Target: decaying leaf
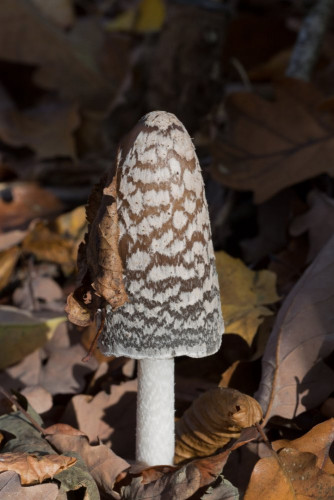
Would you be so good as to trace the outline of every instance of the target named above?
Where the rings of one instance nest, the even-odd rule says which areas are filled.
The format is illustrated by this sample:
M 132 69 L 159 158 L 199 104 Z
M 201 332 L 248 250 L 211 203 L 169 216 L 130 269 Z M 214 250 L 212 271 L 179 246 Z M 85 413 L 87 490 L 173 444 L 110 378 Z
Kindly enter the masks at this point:
M 294 219 L 290 227 L 290 233 L 294 236 L 298 236 L 307 231 L 309 235 L 309 249 L 307 258 L 307 262 L 310 263 L 322 249 L 334 232 L 334 199 L 317 190 L 313 190 L 308 195 L 308 199 L 307 200 L 310 207 L 306 213 L 298 216 Z
M 36 153 L 37 157 L 46 159 L 58 156 L 70 157 L 74 158 L 76 154 L 73 133 L 75 129 L 79 126 L 79 117 L 76 105 L 54 101 L 40 103 L 28 109 L 22 110 L 18 110 L 15 105 L 0 86 L 0 137 L 3 142 L 14 147 L 28 147 Z
M 32 314 L 10 306 L 0 306 L 0 341 L 1 345 L 0 356 L 0 369 L 3 369 L 21 360 L 28 354 L 45 344 L 47 340 L 51 338 L 57 326 L 66 319 L 63 315 L 50 319 L 44 319 Z
M 94 442 L 98 437 L 106 444 L 111 446 L 114 452 L 123 457 L 133 458 L 134 454 L 136 410 L 136 402 L 137 380 L 132 380 L 119 385 L 111 385 L 110 395 L 104 391 L 99 392 L 95 397 L 83 394 L 75 395 L 71 400 L 68 405 L 63 416 L 62 421 L 76 426 L 87 435 L 90 440 Z
M 333 292 L 334 270 L 334 237 L 332 237 L 322 250 L 313 263 L 304 273 L 285 300 L 279 312 L 272 332 L 268 341 L 262 361 L 262 377 L 260 386 L 255 396 L 263 408 L 266 421 L 275 414 L 287 418 L 291 418 L 322 403 L 332 393 L 334 382 L 334 372 L 323 360 L 332 352 L 334 345 L 333 323 L 334 319 L 334 299 Z
M 334 470 L 333 463 L 329 457 L 329 449 L 333 442 L 334 420 L 332 419 L 316 426 L 304 436 L 293 441 L 281 440 L 273 443 L 273 448 L 277 450 L 279 454 L 261 459 L 256 465 L 253 471 L 248 488 L 245 495 L 245 500 L 279 500 L 283 499 L 292 500 L 301 498 L 307 500 L 318 498 L 322 500 L 333 498 L 334 484 Z
M 103 32 L 98 24 L 94 19 L 81 25 L 79 20 L 70 32 L 66 33 L 42 16 L 38 8 L 25 0 L 2 0 L 0 15 L 0 58 L 4 60 L 33 65 L 38 67 L 35 77 L 36 83 L 43 88 L 58 91 L 62 99 L 77 102 L 86 109 L 104 113 L 112 97 L 116 86 L 114 81 L 105 79 L 97 64 L 97 56 L 103 45 Z M 18 45 L 18 32 L 20 41 Z
M 262 419 L 262 411 L 260 405 L 253 398 L 234 389 L 218 387 L 207 391 L 194 401 L 190 407 L 176 424 L 175 464 L 179 463 L 187 459 L 202 456 L 207 456 L 212 454 L 227 444 L 231 439 L 239 436 L 242 429 L 250 427 Z
M 114 486 L 116 479 L 131 465 L 118 456 L 108 447 L 102 444 L 94 446 L 90 445 L 87 436 L 68 425 L 64 424 L 57 424 L 46 429 L 47 439 L 59 453 L 69 453 L 73 452 L 78 453 L 85 463 L 89 471 L 99 487 L 105 494 L 112 495 Z
M 132 31 L 138 33 L 152 33 L 160 30 L 164 21 L 165 15 L 165 3 L 161 0 L 141 0 L 138 5 L 120 14 L 107 23 L 106 24 L 106 29 L 112 31 Z
M 66 310 L 70 321 L 81 326 L 87 326 L 95 315 L 97 309 L 103 301 L 108 303 L 115 309 L 121 306 L 128 300 L 123 281 L 123 267 L 118 247 L 119 235 L 117 209 L 116 174 L 113 178 L 111 173 L 108 178 L 104 178 L 93 190 L 87 207 L 88 233 L 85 238 L 85 242 L 80 245 L 78 256 L 78 265 L 81 284 L 68 298 Z
M 66 28 L 70 27 L 74 21 L 74 6 L 71 0 L 31 0 L 40 10 L 45 17 L 51 20 L 61 27 Z
M 334 174 L 332 158 L 334 153 L 334 124 L 333 115 L 318 108 L 323 99 L 321 94 L 313 85 L 298 80 L 286 79 L 279 82 L 275 87 L 275 100 L 266 100 L 253 93 L 237 93 L 230 95 L 227 101 L 227 109 L 229 117 L 229 125 L 226 134 L 217 138 L 212 147 L 215 164 L 213 173 L 223 184 L 240 190 L 254 190 L 256 203 L 263 202 L 282 189 L 322 173 Z
M 0 291 L 7 286 L 12 276 L 13 271 L 15 267 L 21 252 L 18 247 L 13 247 L 0 252 Z
M 276 278 L 275 274 L 267 270 L 257 271 L 253 271 L 247 268 L 240 259 L 236 259 L 221 251 L 216 253 L 216 263 L 221 294 L 222 309 L 225 325 L 225 332 L 238 334 L 247 341 L 250 346 L 258 328 L 263 320 L 262 316 L 267 316 L 273 314 L 265 305 L 274 303 L 279 300 L 275 288 Z
M 21 484 L 19 475 L 13 471 L 2 472 L 0 476 L 0 495 L 2 500 L 34 500 L 38 499 L 51 500 L 56 500 L 59 492 L 58 485 L 55 483 L 50 483 L 38 484 L 30 487 L 22 486 Z
M 18 473 L 21 479 L 21 484 L 28 485 L 39 483 L 41 483 L 47 479 L 52 478 L 58 473 L 71 466 L 76 462 L 76 458 L 57 454 L 49 455 L 37 456 L 33 454 L 23 453 L 16 452 L 18 453 L 0 453 L 0 472 L 12 470 Z
M 0 190 L 2 195 L 0 198 L 0 230 L 8 230 L 15 227 L 23 226 L 27 226 L 30 221 L 34 219 L 49 216 L 60 212 L 63 208 L 62 204 L 51 192 L 44 189 L 35 183 L 29 182 L 15 182 L 0 184 Z
M 182 466 L 176 467 L 158 466 L 143 470 L 136 474 L 135 470 L 129 473 L 127 477 L 132 478 L 131 483 L 127 486 L 121 488 L 122 499 L 127 500 L 140 500 L 144 498 L 158 498 L 162 500 L 170 500 L 171 498 L 179 500 L 186 500 L 203 488 L 213 484 L 222 471 L 231 452 L 256 438 L 258 434 L 256 428 L 248 428 L 243 430 L 239 439 L 231 446 L 226 450 L 216 455 L 210 457 L 194 460 Z

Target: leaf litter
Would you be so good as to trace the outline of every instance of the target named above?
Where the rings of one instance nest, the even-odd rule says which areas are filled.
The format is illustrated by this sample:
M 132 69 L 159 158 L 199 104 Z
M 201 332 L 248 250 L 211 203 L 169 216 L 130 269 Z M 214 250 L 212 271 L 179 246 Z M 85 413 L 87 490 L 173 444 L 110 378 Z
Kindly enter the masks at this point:
M 1 498 L 87 498 L 228 499 L 331 498 L 333 485 L 333 409 L 332 268 L 333 240 L 333 107 L 332 88 L 329 83 L 333 65 L 332 26 L 327 33 L 310 84 L 283 77 L 304 12 L 299 3 L 245 1 L 242 9 L 215 2 L 175 5 L 170 2 L 55 1 L 48 2 L 17 0 L 3 3 L 0 15 L 0 273 L 1 365 L 0 430 Z M 93 321 L 96 307 L 71 309 L 77 328 L 63 319 L 67 296 L 83 298 L 88 284 L 96 297 L 113 302 L 120 286 L 122 262 L 117 260 L 117 215 L 112 177 L 94 195 L 105 200 L 103 211 L 98 214 L 92 197 L 86 213 L 87 195 L 105 168 L 111 173 L 118 141 L 142 115 L 155 108 L 175 112 L 189 129 L 201 160 L 209 205 L 220 209 L 213 214 L 216 255 L 226 329 L 221 350 L 210 358 L 176 360 L 176 394 L 177 466 L 148 468 L 134 462 L 136 382 L 136 363 L 94 354 L 88 363 L 82 361 L 99 327 Z M 89 267 L 76 272 L 78 247 L 85 238 Z M 95 253 L 96 238 L 102 239 L 108 251 L 104 255 Z M 79 283 L 86 273 L 83 291 Z

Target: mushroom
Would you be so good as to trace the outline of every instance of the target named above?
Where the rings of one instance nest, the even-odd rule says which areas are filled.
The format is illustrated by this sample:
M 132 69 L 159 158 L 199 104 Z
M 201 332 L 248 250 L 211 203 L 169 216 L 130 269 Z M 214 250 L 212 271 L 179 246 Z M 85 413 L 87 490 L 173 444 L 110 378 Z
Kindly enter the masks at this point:
M 219 349 L 224 328 L 221 310 L 220 297 L 208 212 L 200 166 L 191 140 L 182 123 L 171 113 L 156 111 L 145 115 L 121 143 L 118 152 L 112 195 L 117 217 L 117 240 L 120 263 L 112 276 L 120 286 L 122 300 L 107 300 L 104 323 L 99 341 L 100 350 L 106 355 L 125 356 L 138 360 L 137 429 L 136 459 L 149 465 L 173 465 L 174 448 L 174 357 L 184 355 L 197 358 L 213 354 Z M 96 270 L 88 269 L 94 266 L 94 257 L 90 256 L 86 278 L 95 277 L 90 290 L 104 296 L 97 283 Z M 101 221 L 101 215 L 96 215 L 86 242 L 87 248 L 97 220 Z M 111 194 L 110 188 L 105 188 L 100 203 Z

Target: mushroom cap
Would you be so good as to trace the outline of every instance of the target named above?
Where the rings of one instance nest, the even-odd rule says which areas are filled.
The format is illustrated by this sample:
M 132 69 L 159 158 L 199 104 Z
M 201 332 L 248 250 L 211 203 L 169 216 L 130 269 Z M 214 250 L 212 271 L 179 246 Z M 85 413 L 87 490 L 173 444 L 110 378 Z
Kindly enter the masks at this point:
M 107 304 L 105 323 L 99 343 L 100 350 L 106 355 L 125 356 L 137 359 L 148 358 L 164 359 L 182 355 L 202 357 L 215 353 L 219 348 L 224 327 L 221 309 L 219 288 L 212 243 L 209 217 L 200 166 L 191 140 L 184 126 L 173 114 L 156 110 L 144 116 L 122 142 L 118 152 L 116 171 L 116 199 L 119 234 L 119 252 L 123 266 L 123 279 L 128 301 L 114 310 Z

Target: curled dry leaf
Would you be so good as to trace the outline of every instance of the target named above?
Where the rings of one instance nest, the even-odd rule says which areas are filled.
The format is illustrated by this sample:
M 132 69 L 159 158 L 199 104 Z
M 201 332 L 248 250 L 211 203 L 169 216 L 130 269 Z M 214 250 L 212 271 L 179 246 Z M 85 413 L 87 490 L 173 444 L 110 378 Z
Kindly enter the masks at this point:
M 57 424 L 46 429 L 47 440 L 59 453 L 69 453 L 73 452 L 78 453 L 85 463 L 92 476 L 101 490 L 108 495 L 112 495 L 115 482 L 118 476 L 131 466 L 128 463 L 114 453 L 109 447 L 102 445 L 93 446 L 89 444 L 88 437 L 81 432 L 68 425 L 62 424 Z
M 216 455 L 210 457 L 194 460 L 182 466 L 176 467 L 158 466 L 149 468 L 137 473 L 130 470 L 127 479 L 133 478 L 131 483 L 127 486 L 121 488 L 122 499 L 127 500 L 140 500 L 144 498 L 156 498 L 160 500 L 168 500 L 172 499 L 183 500 L 189 499 L 201 489 L 212 484 L 221 473 L 231 452 L 256 438 L 259 432 L 254 428 L 248 428 L 243 430 L 238 440 L 226 450 Z
M 255 399 L 234 389 L 218 387 L 206 392 L 196 399 L 190 407 L 176 424 L 175 464 L 197 456 L 206 456 L 210 455 L 227 444 L 231 439 L 239 436 L 242 429 L 250 427 L 262 419 L 262 411 L 260 406 Z
M 273 443 L 273 447 L 279 453 L 259 460 L 254 469 L 245 496 L 245 500 L 260 500 L 264 499 L 279 500 L 293 500 L 301 498 L 308 500 L 316 498 L 323 499 L 332 499 L 334 488 L 334 466 L 329 454 L 334 435 L 334 418 L 316 426 L 304 436 L 292 441 L 280 440 Z
M 39 456 L 32 454 L 16 452 L 17 453 L 6 453 L 0 454 L 0 472 L 12 470 L 18 473 L 21 478 L 21 484 L 26 485 L 41 483 L 45 480 L 53 477 L 58 473 L 70 467 L 76 462 L 76 458 L 56 454 Z
M 78 262 L 79 274 L 81 278 L 81 285 L 69 296 L 66 311 L 71 322 L 80 326 L 87 326 L 95 315 L 96 310 L 105 302 L 109 303 L 114 310 L 124 304 L 128 300 L 123 281 L 123 267 L 118 247 L 119 235 L 117 208 L 117 200 L 116 177 L 108 176 L 101 181 L 92 192 L 88 204 L 86 213 L 89 224 L 85 240 L 79 247 Z
M 215 161 L 213 173 L 223 184 L 241 190 L 253 190 L 258 203 L 265 201 L 284 188 L 325 172 L 333 176 L 334 171 L 332 159 L 334 150 L 334 123 L 332 114 L 319 110 L 319 105 L 323 100 L 322 94 L 312 85 L 299 80 L 285 79 L 275 85 L 275 99 L 267 100 L 253 93 L 245 92 L 232 94 L 228 99 L 227 106 L 229 121 L 226 134 L 217 138 L 213 143 L 212 150 Z
M 255 396 L 260 403 L 264 411 L 266 422 L 271 416 L 279 415 L 285 418 L 292 418 L 304 411 L 315 407 L 323 402 L 329 396 L 333 389 L 334 379 L 334 371 L 323 361 L 334 348 L 334 336 L 333 332 L 334 310 L 333 282 L 334 278 L 334 237 L 332 237 L 312 264 L 304 273 L 286 298 L 279 312 L 264 353 L 262 360 L 262 376 L 260 386 Z
M 264 316 L 273 314 L 265 305 L 271 304 L 279 300 L 276 290 L 276 276 L 273 272 L 265 270 L 257 271 L 252 271 L 239 259 L 234 258 L 222 251 L 216 253 L 216 263 L 221 293 L 222 310 L 225 324 L 225 333 L 232 333 L 239 334 L 250 345 Z

